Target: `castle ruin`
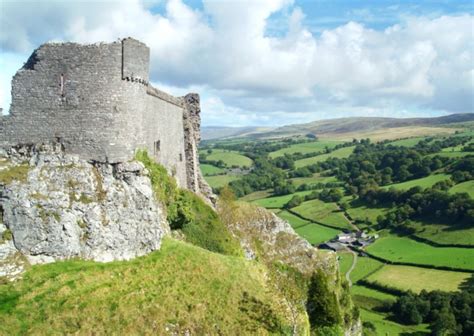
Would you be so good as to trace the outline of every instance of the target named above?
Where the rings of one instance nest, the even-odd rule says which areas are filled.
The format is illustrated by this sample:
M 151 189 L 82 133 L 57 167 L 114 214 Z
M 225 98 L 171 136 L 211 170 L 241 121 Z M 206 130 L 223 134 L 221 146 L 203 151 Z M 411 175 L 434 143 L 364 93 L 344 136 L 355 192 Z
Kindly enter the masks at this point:
M 199 193 L 202 180 L 199 170 L 197 148 L 200 138 L 200 104 L 198 94 L 189 94 L 183 97 L 174 97 L 153 87 L 149 82 L 149 67 L 150 51 L 146 45 L 132 38 L 127 38 L 117 42 L 85 45 L 73 43 L 47 43 L 35 50 L 24 65 L 15 75 L 12 82 L 12 102 L 9 115 L 0 117 L 0 146 L 5 148 L 20 144 L 30 144 L 53 141 L 60 142 L 66 153 L 78 154 L 82 158 L 92 161 L 114 163 L 125 162 L 133 159 L 135 151 L 140 148 L 145 149 L 175 177 L 179 186 Z

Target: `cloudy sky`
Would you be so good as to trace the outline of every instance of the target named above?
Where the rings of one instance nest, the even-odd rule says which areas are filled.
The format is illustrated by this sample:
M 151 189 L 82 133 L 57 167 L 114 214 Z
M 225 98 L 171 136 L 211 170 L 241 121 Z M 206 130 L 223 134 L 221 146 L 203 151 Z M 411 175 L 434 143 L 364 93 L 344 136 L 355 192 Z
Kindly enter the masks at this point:
M 305 0 L 176 0 L 44 1 L 0 0 L 0 107 L 7 111 L 10 103 L 10 79 L 35 48 L 46 41 L 75 41 L 84 43 L 111 41 L 130 36 L 144 41 L 151 49 L 151 79 L 155 86 L 176 95 L 193 91 L 201 94 L 204 125 L 236 126 L 257 125 L 272 126 L 345 116 L 435 116 L 459 112 L 474 112 L 474 9 L 472 1 L 459 1 Z

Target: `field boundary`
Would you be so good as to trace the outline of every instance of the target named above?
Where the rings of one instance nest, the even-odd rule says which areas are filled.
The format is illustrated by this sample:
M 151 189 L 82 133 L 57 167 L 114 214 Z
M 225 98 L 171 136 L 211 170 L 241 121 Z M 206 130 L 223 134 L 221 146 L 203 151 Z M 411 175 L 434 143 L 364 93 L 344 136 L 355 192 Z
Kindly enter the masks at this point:
M 288 212 L 294 215 L 299 218 L 310 222 L 316 224 L 327 227 L 332 229 L 341 231 L 342 233 L 343 229 L 342 228 L 330 225 L 316 221 L 312 219 L 307 218 L 297 213 L 290 209 L 284 209 Z
M 357 252 L 366 254 L 369 257 L 384 263 L 393 265 L 410 266 L 418 267 L 423 268 L 439 270 L 453 271 L 466 273 L 470 273 L 470 274 L 474 273 L 474 270 L 470 269 L 460 268 L 448 266 L 439 266 L 424 264 L 413 263 L 407 262 L 392 261 L 375 255 L 367 251 L 356 248 L 352 246 L 350 248 Z
M 434 247 L 445 247 L 450 248 L 448 247 L 457 248 L 463 248 L 474 249 L 474 245 L 458 244 L 450 244 L 438 243 L 426 238 L 420 237 L 415 234 L 413 234 L 409 236 L 409 237 L 414 240 L 423 243 L 430 245 Z

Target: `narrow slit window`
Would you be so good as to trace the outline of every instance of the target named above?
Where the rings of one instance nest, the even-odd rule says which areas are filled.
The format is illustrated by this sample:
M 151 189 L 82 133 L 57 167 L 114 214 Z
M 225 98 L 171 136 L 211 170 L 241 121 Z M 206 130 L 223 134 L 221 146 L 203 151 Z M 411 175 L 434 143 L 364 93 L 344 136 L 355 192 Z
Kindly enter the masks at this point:
M 64 74 L 61 74 L 60 77 L 60 94 L 63 98 L 64 96 Z
M 183 160 L 183 156 L 181 152 L 179 155 L 179 161 L 182 162 Z

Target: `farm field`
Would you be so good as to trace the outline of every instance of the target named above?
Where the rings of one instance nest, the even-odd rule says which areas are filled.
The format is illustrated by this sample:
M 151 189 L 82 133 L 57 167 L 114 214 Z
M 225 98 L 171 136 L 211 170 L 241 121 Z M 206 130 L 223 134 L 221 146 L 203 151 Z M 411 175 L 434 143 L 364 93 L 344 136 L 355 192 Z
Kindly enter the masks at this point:
M 270 197 L 253 201 L 254 204 L 267 208 L 282 208 L 293 196 L 297 195 L 304 196 L 311 193 L 312 192 L 311 190 L 309 191 L 295 192 L 297 193 L 287 195 Z
M 425 138 L 426 137 L 413 137 L 415 138 L 410 138 L 398 140 L 391 142 L 388 144 L 395 146 L 412 147 L 419 143 L 419 142 Z
M 449 291 L 457 291 L 461 285 L 471 277 L 471 273 L 463 272 L 458 272 L 439 270 L 429 269 L 417 267 L 392 265 L 386 265 L 374 273 L 367 278 L 368 281 L 373 282 L 407 291 L 410 290 L 417 293 L 424 289 L 430 291 L 436 290 Z
M 225 172 L 225 169 L 220 168 L 209 164 L 200 164 L 201 171 L 204 176 L 208 176 L 222 174 Z
M 455 185 L 449 190 L 451 193 L 460 193 L 465 192 L 469 194 L 471 198 L 473 198 L 474 200 L 474 180 L 470 180 L 470 181 L 463 182 Z
M 364 286 L 358 285 L 354 285 L 351 287 L 351 291 L 352 295 L 357 296 L 364 297 L 380 301 L 390 301 L 392 302 L 396 300 L 396 296 L 386 293 L 369 288 Z
M 408 238 L 395 236 L 391 235 L 387 235 L 376 240 L 376 242 L 368 247 L 367 251 L 374 255 L 391 261 L 413 263 L 427 265 L 450 267 L 474 270 L 474 249 L 464 248 L 433 247 L 427 244 L 418 242 Z
M 374 324 L 378 335 L 418 335 L 429 335 L 428 327 L 426 324 L 422 324 L 415 326 L 408 326 L 399 324 L 390 320 L 387 316 L 370 311 L 365 309 L 361 309 L 360 312 L 362 321 L 369 321 Z
M 472 152 L 466 152 L 456 151 L 452 151 L 450 152 L 440 152 L 433 154 L 429 154 L 430 157 L 438 155 L 439 156 L 450 158 L 456 158 L 463 157 L 469 155 L 473 155 Z
M 315 152 L 324 151 L 326 147 L 329 148 L 333 148 L 337 145 L 342 143 L 341 141 L 325 140 L 323 141 L 318 141 L 296 144 L 292 145 L 288 147 L 269 153 L 270 158 L 274 158 L 288 154 L 301 153 L 303 154 Z
M 341 231 L 325 227 L 314 223 L 311 223 L 306 225 L 298 227 L 295 230 L 299 235 L 307 240 L 310 244 L 317 245 L 333 238 Z
M 236 166 L 243 167 L 247 167 L 247 168 L 251 167 L 253 161 L 249 158 L 239 153 L 234 151 L 230 151 L 219 149 L 213 149 L 211 154 L 207 154 L 207 160 L 217 161 L 221 160 L 229 167 Z
M 362 205 L 356 204 L 356 206 L 351 206 L 351 208 L 347 209 L 347 212 L 356 223 L 359 222 L 368 222 L 371 224 L 375 224 L 378 216 L 383 215 L 390 209 L 386 208 L 378 207 L 374 208 L 365 206 L 367 205 Z
M 354 257 L 352 253 L 348 252 L 338 252 L 339 267 L 341 275 L 344 276 L 350 268 L 352 264 L 353 260 Z
M 217 175 L 215 176 L 204 176 L 204 178 L 211 187 L 214 188 L 224 187 L 225 186 L 232 181 L 239 179 L 239 176 L 233 175 Z
M 356 283 L 357 281 L 362 279 L 368 276 L 382 267 L 384 264 L 374 259 L 367 257 L 359 257 L 357 263 L 356 267 L 351 273 L 350 277 L 353 283 Z
M 315 173 L 313 176 L 309 177 L 297 177 L 290 179 L 296 187 L 298 187 L 303 184 L 322 183 L 337 182 L 337 178 L 334 176 L 322 176 L 318 173 Z
M 417 221 L 413 221 L 413 226 L 416 231 L 414 235 L 431 241 L 440 244 L 449 244 L 470 245 L 474 246 L 474 228 L 459 228 L 457 227 L 453 230 L 451 226 L 435 223 L 422 223 Z
M 339 209 L 335 203 L 326 203 L 322 201 L 316 199 L 305 202 L 291 210 L 295 212 L 303 217 L 310 220 L 332 226 L 340 229 L 351 228 L 350 224 Z
M 249 202 L 254 201 L 260 199 L 266 198 L 271 196 L 273 191 L 272 189 L 267 189 L 269 190 L 258 191 L 251 193 L 245 196 L 240 198 L 239 200 Z
M 429 175 L 429 176 L 400 183 L 393 184 L 381 187 L 387 189 L 394 188 L 398 190 L 407 190 L 413 187 L 419 186 L 420 187 L 424 188 L 428 188 L 432 186 L 436 183 L 440 181 L 446 180 L 450 178 L 450 175 L 446 174 L 436 174 L 432 175 Z
M 352 147 L 346 147 L 335 150 L 333 152 L 325 154 L 318 155 L 313 157 L 303 159 L 295 161 L 295 167 L 298 168 L 302 167 L 319 162 L 322 162 L 330 158 L 345 158 L 349 156 L 353 151 L 355 147 L 351 146 Z

